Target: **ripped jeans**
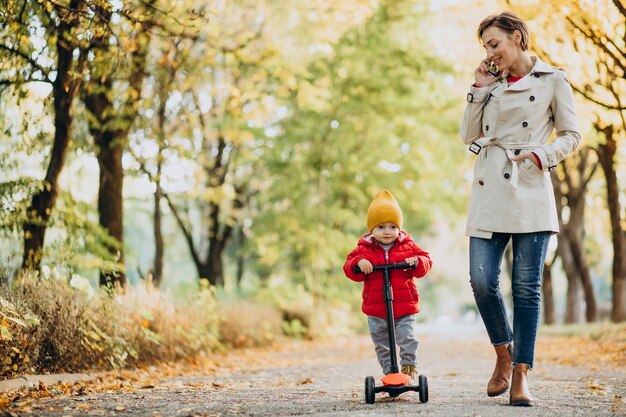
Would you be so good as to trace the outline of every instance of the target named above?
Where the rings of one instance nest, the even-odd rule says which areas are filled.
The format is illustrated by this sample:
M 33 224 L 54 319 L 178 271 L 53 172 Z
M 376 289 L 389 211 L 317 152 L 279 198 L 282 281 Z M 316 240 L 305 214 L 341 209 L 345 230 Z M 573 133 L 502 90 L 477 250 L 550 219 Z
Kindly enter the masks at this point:
M 539 323 L 541 294 L 541 283 L 544 263 L 550 238 L 553 232 L 537 232 L 520 234 L 494 233 L 491 239 L 470 237 L 470 281 L 476 303 L 484 323 L 492 344 L 496 346 L 513 342 L 514 350 L 513 362 L 527 364 L 533 368 L 535 341 Z M 513 261 L 512 276 L 513 318 L 513 331 L 511 331 L 499 285 L 502 258 L 509 240 L 512 240 Z

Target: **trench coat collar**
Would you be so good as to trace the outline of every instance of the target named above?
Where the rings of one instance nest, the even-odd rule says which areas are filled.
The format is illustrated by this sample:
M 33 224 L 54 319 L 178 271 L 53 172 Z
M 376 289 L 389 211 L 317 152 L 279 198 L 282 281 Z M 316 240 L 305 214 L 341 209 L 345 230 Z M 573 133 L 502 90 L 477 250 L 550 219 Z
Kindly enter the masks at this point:
M 507 87 L 506 82 L 504 82 L 504 90 L 513 91 L 522 91 L 530 89 L 532 85 L 532 77 L 539 77 L 543 74 L 553 73 L 555 69 L 538 58 L 538 57 L 533 56 L 530 58 L 534 61 L 534 65 L 529 74 L 528 74 L 510 86 Z
M 535 73 L 542 74 L 551 73 L 555 72 L 555 68 L 547 64 L 538 58 L 539 57 L 532 56 L 531 58 L 535 63 L 529 74 L 530 75 L 531 75 Z

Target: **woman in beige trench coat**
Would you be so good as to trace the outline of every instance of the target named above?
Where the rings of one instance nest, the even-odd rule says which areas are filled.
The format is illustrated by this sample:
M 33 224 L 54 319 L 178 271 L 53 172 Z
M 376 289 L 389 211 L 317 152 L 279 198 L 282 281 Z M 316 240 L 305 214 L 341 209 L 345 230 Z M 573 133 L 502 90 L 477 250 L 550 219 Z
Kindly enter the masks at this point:
M 529 36 L 526 24 L 515 14 L 506 12 L 488 17 L 479 24 L 478 36 L 486 50 L 486 57 L 475 70 L 475 82 L 467 95 L 467 103 L 461 127 L 461 138 L 476 156 L 466 233 L 470 238 L 470 281 L 478 308 L 497 356 L 495 369 L 487 387 L 488 396 L 502 395 L 510 388 L 510 405 L 531 406 L 534 400 L 528 388 L 527 371 L 533 367 L 535 342 L 539 320 L 541 278 L 550 236 L 558 231 L 558 219 L 549 171 L 580 145 L 581 138 L 579 134 L 572 90 L 564 71 L 550 66 L 528 53 Z M 499 286 L 500 265 L 508 241 L 512 241 L 513 257 L 512 284 L 513 306 L 513 330 L 509 324 Z M 557 137 L 548 143 L 554 129 Z

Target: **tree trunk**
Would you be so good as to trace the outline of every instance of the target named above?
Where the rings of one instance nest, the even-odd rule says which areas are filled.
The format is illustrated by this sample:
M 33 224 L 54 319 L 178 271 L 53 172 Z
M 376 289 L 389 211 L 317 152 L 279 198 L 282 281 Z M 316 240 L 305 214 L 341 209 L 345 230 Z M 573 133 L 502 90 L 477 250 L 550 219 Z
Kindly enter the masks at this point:
M 551 325 L 556 323 L 556 315 L 554 303 L 553 285 L 552 278 L 552 268 L 554 264 L 556 257 L 549 263 L 545 263 L 543 272 L 542 283 L 544 322 L 546 324 Z
M 595 322 L 598 318 L 598 309 L 594 290 L 589 269 L 584 253 L 584 249 L 582 246 L 582 241 L 579 239 L 569 239 L 572 256 L 575 261 L 577 270 L 578 270 L 582 285 L 585 303 L 585 316 L 587 322 Z
M 564 233 L 567 227 L 563 219 L 563 201 L 566 194 L 563 190 L 563 182 L 558 176 L 556 171 L 552 171 L 551 174 L 558 214 L 559 225 L 561 232 L 558 236 L 557 254 L 561 261 L 568 283 L 564 319 L 564 323 L 575 323 L 579 322 L 579 314 L 580 308 L 579 304 L 580 296 L 580 287 L 574 259 L 572 258 L 571 243 L 568 233 Z
M 107 245 L 111 254 L 120 266 L 114 270 L 100 270 L 100 286 L 112 286 L 117 283 L 123 287 L 126 283 L 126 277 L 124 269 L 123 226 L 123 180 L 122 155 L 126 136 L 124 130 L 113 130 L 108 128 L 114 116 L 110 114 L 114 106 L 110 99 L 113 83 L 112 79 L 107 76 L 101 76 L 89 88 L 85 93 L 84 101 L 86 106 L 93 116 L 89 122 L 89 129 L 94 138 L 97 150 L 96 154 L 100 171 L 99 176 L 98 203 L 99 223 L 115 241 Z M 108 48 L 108 46 L 100 44 L 98 48 Z M 100 55 L 107 52 L 100 49 Z
M 243 277 L 245 268 L 245 258 L 242 252 L 242 250 L 245 240 L 245 235 L 243 227 L 239 227 L 237 234 L 238 237 L 237 242 L 237 247 L 236 260 L 237 264 L 236 277 L 236 283 L 238 288 L 241 287 Z
M 52 89 L 54 113 L 54 124 L 55 128 L 53 146 L 45 178 L 39 192 L 34 195 L 27 211 L 27 221 L 23 224 L 24 238 L 22 268 L 39 269 L 42 255 L 46 230 L 51 213 L 60 192 L 58 181 L 65 162 L 72 129 L 72 121 L 71 109 L 80 80 L 72 77 L 76 70 L 73 66 L 73 42 L 66 39 L 66 35 L 79 21 L 77 12 L 75 17 L 62 19 L 57 29 L 57 40 L 56 44 L 57 54 L 57 66 L 56 77 L 52 85 Z M 80 0 L 72 0 L 69 7 L 71 11 L 83 8 Z
M 597 150 L 601 166 L 605 175 L 607 188 L 607 200 L 609 211 L 612 236 L 613 254 L 613 265 L 612 272 L 613 278 L 612 289 L 613 301 L 611 318 L 615 322 L 621 322 L 626 320 L 626 255 L 624 230 L 621 225 L 622 220 L 621 209 L 621 205 L 619 199 L 620 194 L 615 166 L 615 160 L 617 149 L 614 126 L 612 125 L 602 128 L 596 125 L 596 129 L 604 134 L 606 141 L 604 144 L 599 145 Z
M 100 172 L 99 179 L 98 206 L 100 225 L 107 230 L 110 236 L 115 239 L 118 245 L 110 245 L 110 250 L 121 267 L 114 271 L 100 271 L 100 285 L 107 286 L 117 283 L 124 287 L 126 283 L 126 276 L 124 271 L 123 202 L 122 192 L 123 188 L 122 147 L 116 143 L 119 139 L 119 135 L 105 131 L 97 142 L 99 150 L 97 156 Z
M 160 205 L 161 205 L 162 193 L 160 185 L 161 161 L 157 162 L 158 166 L 157 171 L 156 188 L 154 196 L 154 222 L 155 254 L 152 279 L 155 286 L 160 287 L 162 279 L 163 269 L 164 245 L 162 230 L 162 215 Z
M 564 322 L 568 324 L 573 323 L 577 323 L 581 321 L 581 310 L 580 306 L 581 300 L 581 288 L 576 269 L 576 265 L 573 259 L 569 240 L 562 238 L 563 234 L 559 236 L 558 246 L 557 250 L 560 258 L 567 278 L 568 284 L 566 300 L 566 307 L 565 311 Z
M 128 132 L 137 114 L 138 103 L 145 72 L 146 55 L 151 36 L 150 31 L 153 23 L 147 19 L 135 35 L 133 51 L 130 58 L 130 69 L 127 79 L 128 89 L 126 98 L 118 107 L 114 106 L 112 99 L 114 95 L 113 82 L 114 73 L 108 71 L 112 68 L 104 64 L 110 62 L 112 47 L 107 32 L 94 38 L 95 46 L 92 51 L 96 58 L 92 71 L 95 75 L 84 98 L 85 104 L 93 116 L 89 127 L 98 148 L 97 156 L 100 170 L 98 205 L 100 224 L 117 243 L 109 246 L 109 250 L 119 263 L 119 269 L 112 271 L 100 271 L 100 285 L 112 285 L 116 283 L 124 287 L 126 283 L 124 267 L 123 212 L 123 177 L 122 156 L 127 143 Z M 107 22 L 111 21 L 111 10 L 100 7 L 96 7 L 100 16 Z
M 577 163 L 566 163 L 561 166 L 562 179 L 555 170 L 551 173 L 558 213 L 561 232 L 558 237 L 559 243 L 557 253 L 561 258 L 568 282 L 568 292 L 565 321 L 571 323 L 579 321 L 581 284 L 584 291 L 586 317 L 587 321 L 595 321 L 597 317 L 597 304 L 589 270 L 584 251 L 584 223 L 586 191 L 589 182 L 595 171 L 595 165 L 589 163 L 590 149 L 583 149 L 575 156 Z M 568 217 L 564 220 L 564 199 L 568 210 Z
M 222 255 L 224 249 L 225 243 L 223 239 L 210 239 L 211 243 L 209 247 L 209 255 L 207 259 L 208 267 L 208 274 L 202 278 L 207 278 L 212 285 L 223 285 L 224 283 Z

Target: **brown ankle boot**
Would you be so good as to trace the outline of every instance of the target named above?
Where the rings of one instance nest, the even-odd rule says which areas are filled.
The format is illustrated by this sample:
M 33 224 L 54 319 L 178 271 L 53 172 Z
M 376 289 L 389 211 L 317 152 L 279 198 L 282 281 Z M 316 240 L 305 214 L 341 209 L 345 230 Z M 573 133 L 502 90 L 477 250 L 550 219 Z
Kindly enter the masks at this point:
M 513 373 L 510 394 L 510 404 L 514 406 L 532 406 L 534 399 L 530 393 L 528 386 L 527 373 L 530 365 L 524 364 L 516 364 L 514 368 Z
M 504 345 L 494 346 L 497 356 L 496 365 L 492 376 L 488 383 L 487 392 L 490 397 L 498 396 L 506 392 L 509 387 L 512 371 L 512 344 Z

